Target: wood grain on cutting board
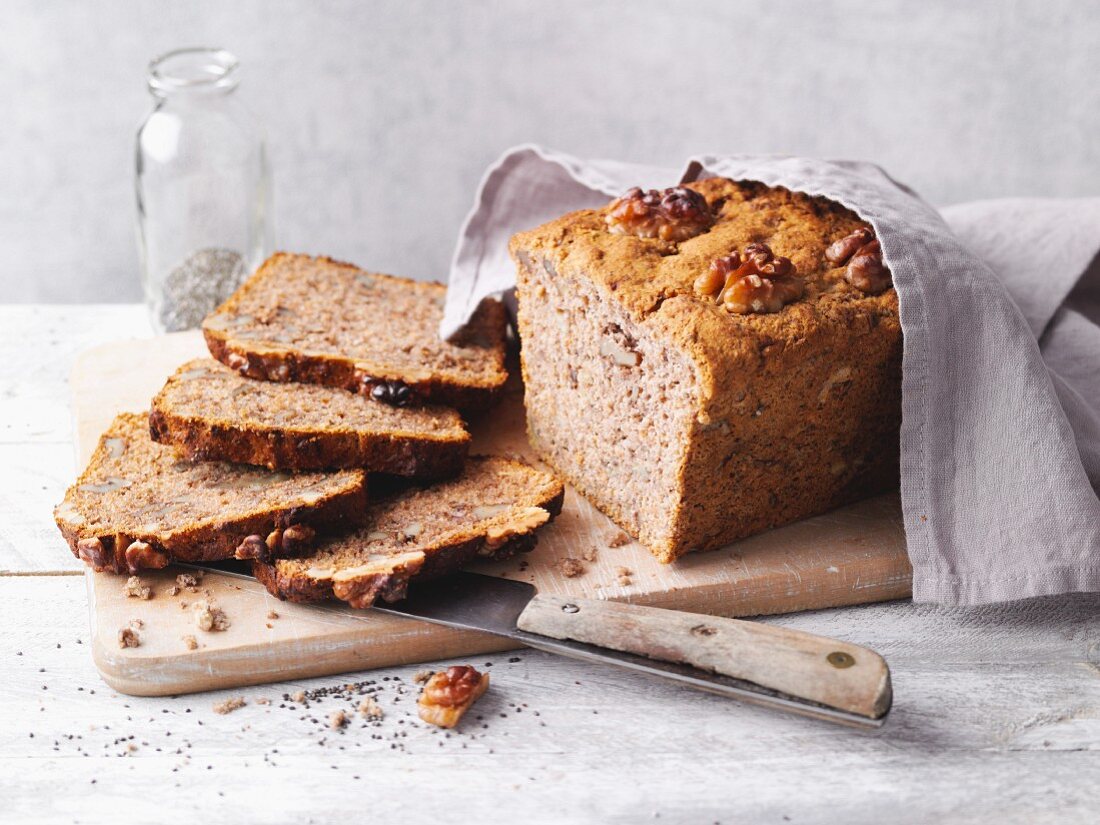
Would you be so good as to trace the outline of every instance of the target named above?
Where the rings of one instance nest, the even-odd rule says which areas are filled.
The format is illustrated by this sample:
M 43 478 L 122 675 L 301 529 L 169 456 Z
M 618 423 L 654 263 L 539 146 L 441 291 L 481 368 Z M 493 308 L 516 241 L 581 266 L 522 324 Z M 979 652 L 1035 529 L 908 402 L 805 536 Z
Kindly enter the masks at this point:
M 336 605 L 296 605 L 278 601 L 254 580 L 208 572 L 199 591 L 168 595 L 179 567 L 142 574 L 156 594 L 148 602 L 122 594 L 123 578 L 108 574 L 87 573 L 94 656 L 105 681 L 120 691 L 140 695 L 174 694 L 359 670 L 502 650 L 515 645 L 484 634 L 455 630 Z M 637 543 L 611 549 L 607 540 L 619 530 L 568 487 L 563 514 L 542 532 L 535 552 L 509 561 L 482 565 L 473 569 L 531 582 L 549 594 L 622 600 L 688 611 L 730 616 L 750 616 L 903 598 L 910 594 L 911 571 L 905 552 L 898 496 L 881 496 L 745 540 L 722 550 L 686 556 L 672 565 L 660 565 Z M 99 436 L 119 410 L 146 410 L 150 399 L 181 362 L 206 353 L 200 334 L 192 331 L 149 340 L 116 342 L 89 351 L 79 358 L 71 376 L 78 462 L 83 467 Z M 521 392 L 516 387 L 497 408 L 473 423 L 473 452 L 514 452 L 530 455 L 524 432 Z M 208 597 L 227 612 L 232 626 L 224 632 L 203 632 L 194 625 L 192 605 Z M 118 631 L 136 619 L 141 621 L 139 648 L 119 648 Z M 583 561 L 584 574 L 564 577 L 558 563 L 565 558 L 581 559 L 595 549 L 595 561 Z M 200 647 L 189 651 L 183 639 L 193 635 Z

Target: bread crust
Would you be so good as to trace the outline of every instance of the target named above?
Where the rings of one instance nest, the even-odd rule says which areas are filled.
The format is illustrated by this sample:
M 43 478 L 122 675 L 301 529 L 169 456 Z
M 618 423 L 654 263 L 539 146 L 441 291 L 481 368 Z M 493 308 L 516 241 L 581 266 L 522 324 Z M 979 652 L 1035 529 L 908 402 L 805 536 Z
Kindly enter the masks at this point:
M 254 290 L 279 266 L 289 261 L 309 261 L 401 284 L 404 289 L 421 291 L 446 289 L 443 285 L 433 282 L 420 282 L 374 273 L 365 273 L 354 265 L 323 256 L 313 258 L 280 251 L 264 262 L 240 289 L 203 322 L 203 335 L 209 351 L 214 358 L 249 377 L 262 380 L 321 384 L 359 393 L 372 380 L 402 381 L 410 387 L 418 403 L 435 403 L 470 411 L 486 409 L 494 404 L 506 382 L 505 353 L 507 314 L 502 303 L 490 300 L 483 302 L 471 322 L 477 333 L 488 338 L 494 352 L 492 373 L 481 379 L 470 377 L 464 380 L 436 373 L 418 374 L 380 364 L 369 365 L 337 352 L 310 352 L 269 342 L 256 342 L 233 337 L 231 330 L 221 327 L 217 319 L 237 312 L 243 295 Z
M 285 575 L 273 564 L 253 560 L 253 575 L 274 595 L 283 600 L 302 603 L 338 598 L 357 608 L 367 608 L 377 600 L 393 602 L 405 597 L 410 580 L 436 578 L 456 571 L 476 560 L 498 560 L 535 549 L 537 535 L 533 530 L 514 537 L 501 546 L 486 552 L 487 536 L 483 533 L 467 536 L 444 545 L 426 550 L 421 560 L 403 564 L 387 572 L 367 574 L 348 579 L 335 585 L 331 578 L 321 579 L 299 573 Z M 564 499 L 564 488 L 559 483 L 553 495 L 535 505 L 547 511 L 551 519 L 560 514 Z

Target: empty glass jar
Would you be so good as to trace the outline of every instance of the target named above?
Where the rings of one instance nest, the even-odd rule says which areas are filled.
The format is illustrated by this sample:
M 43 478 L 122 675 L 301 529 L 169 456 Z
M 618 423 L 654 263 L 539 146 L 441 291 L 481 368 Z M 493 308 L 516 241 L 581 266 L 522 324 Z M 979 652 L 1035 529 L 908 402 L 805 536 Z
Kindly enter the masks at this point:
M 161 332 L 196 328 L 209 311 L 222 302 L 271 251 L 273 242 L 271 176 L 263 135 L 258 124 L 236 94 L 239 81 L 239 63 L 232 54 L 222 49 L 198 48 L 169 52 L 150 63 L 147 83 L 156 103 L 138 131 L 136 153 L 136 189 L 143 286 L 154 329 Z

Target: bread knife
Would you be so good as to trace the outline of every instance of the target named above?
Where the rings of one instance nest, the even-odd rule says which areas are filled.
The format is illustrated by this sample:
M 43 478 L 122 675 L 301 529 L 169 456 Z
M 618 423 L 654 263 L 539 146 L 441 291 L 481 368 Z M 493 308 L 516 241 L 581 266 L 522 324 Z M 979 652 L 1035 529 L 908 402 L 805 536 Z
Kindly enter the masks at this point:
M 893 702 L 889 666 L 877 652 L 851 643 L 773 625 L 611 601 L 539 595 L 532 584 L 491 576 L 458 571 L 440 579 L 412 584 L 407 598 L 395 603 L 377 603 L 369 610 L 509 638 L 519 645 L 586 661 L 617 666 L 760 706 L 863 729 L 881 728 Z M 235 563 L 193 565 L 224 575 L 255 580 Z M 340 605 L 343 615 L 370 614 Z
M 614 665 L 761 706 L 861 728 L 879 728 L 893 703 L 889 669 L 883 657 L 868 648 L 800 631 L 762 623 L 703 615 L 612 601 L 539 595 L 532 584 L 462 571 L 433 581 L 414 584 L 404 601 L 374 605 L 373 610 L 457 628 L 479 631 L 508 638 L 525 646 L 586 661 Z

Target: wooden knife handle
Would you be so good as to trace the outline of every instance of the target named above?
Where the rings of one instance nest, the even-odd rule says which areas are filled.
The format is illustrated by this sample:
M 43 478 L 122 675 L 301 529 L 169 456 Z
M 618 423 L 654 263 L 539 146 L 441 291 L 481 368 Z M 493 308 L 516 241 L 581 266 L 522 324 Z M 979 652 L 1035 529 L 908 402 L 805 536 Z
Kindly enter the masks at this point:
M 555 639 L 575 641 L 658 660 L 689 665 L 699 669 L 746 681 L 787 695 L 876 720 L 889 711 L 892 695 L 889 669 L 883 658 L 872 650 L 830 638 L 766 624 L 600 600 L 570 599 L 540 595 L 534 597 L 520 616 L 516 625 L 523 631 Z

